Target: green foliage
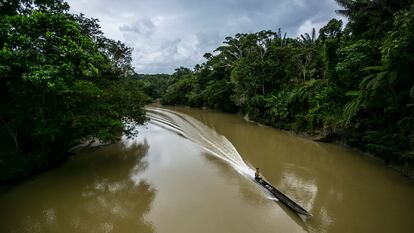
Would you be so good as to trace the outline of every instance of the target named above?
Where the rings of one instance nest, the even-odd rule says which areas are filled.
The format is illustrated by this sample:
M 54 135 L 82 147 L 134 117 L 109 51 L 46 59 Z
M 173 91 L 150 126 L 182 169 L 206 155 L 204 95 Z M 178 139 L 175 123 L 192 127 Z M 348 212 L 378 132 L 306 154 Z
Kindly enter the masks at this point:
M 184 105 L 188 103 L 188 95 L 190 94 L 195 77 L 191 71 L 186 69 L 181 68 L 176 70 L 177 71 L 173 74 L 173 78 L 177 81 L 176 82 L 170 85 L 167 89 L 162 99 L 161 98 L 161 103 L 165 104 Z
M 0 16 L 0 96 L 0 160 L 1 182 L 11 181 L 53 165 L 67 158 L 69 148 L 85 140 L 91 139 L 109 142 L 117 140 L 125 129 L 123 122 L 131 121 L 142 123 L 145 119 L 145 114 L 142 108 L 146 99 L 142 92 L 141 82 L 127 78 L 133 74 L 131 66 L 131 50 L 121 43 L 103 37 L 95 21 L 68 14 L 68 5 L 60 1 L 37 0 L 33 1 L 18 1 L 9 12 Z
M 370 41 L 365 40 L 361 39 L 356 41 L 344 43 L 337 51 L 338 61 L 335 67 L 335 72 L 338 77 L 338 82 L 344 89 L 348 90 L 352 90 L 358 88 L 361 79 L 365 74 L 363 69 L 368 66 L 376 65 L 376 58 L 378 55 L 378 50 L 375 45 Z
M 290 103 L 289 99 L 292 93 L 287 90 L 281 90 L 281 91 L 276 94 L 277 95 L 272 95 L 266 99 L 266 107 L 268 110 L 269 108 L 268 113 L 272 118 L 273 121 L 287 121 L 290 114 L 291 114 L 290 109 Z
M 336 77 L 335 67 L 338 62 L 337 50 L 341 41 L 343 32 L 342 31 L 342 20 L 333 19 L 329 21 L 327 25 L 321 28 L 319 32 L 320 34 L 319 39 L 321 42 L 323 47 L 323 51 L 322 55 L 325 68 L 324 77 L 328 78 L 335 79 Z
M 151 98 L 151 100 L 155 100 L 159 99 L 163 96 L 167 89 L 171 81 L 171 79 L 170 75 L 164 74 L 156 74 L 152 75 L 144 74 L 138 74 L 134 75 L 134 77 L 142 82 L 143 88 L 144 91 L 147 96 Z
M 282 32 L 262 31 L 255 33 L 237 34 L 233 37 L 226 37 L 222 45 L 213 52 L 205 54 L 206 63 L 197 65 L 192 75 L 176 74 L 162 98 L 164 103 L 197 106 L 205 106 L 222 110 L 237 110 L 249 116 L 250 119 L 281 128 L 307 131 L 311 133 L 324 132 L 344 139 L 351 145 L 374 154 L 391 163 L 414 163 L 414 80 L 411 76 L 414 72 L 414 6 L 412 0 L 394 1 L 340 0 L 336 1 L 344 8 L 336 12 L 348 17 L 349 22 L 344 29 L 341 20 L 333 19 L 320 29 L 318 39 L 313 29 L 295 39 L 286 37 Z

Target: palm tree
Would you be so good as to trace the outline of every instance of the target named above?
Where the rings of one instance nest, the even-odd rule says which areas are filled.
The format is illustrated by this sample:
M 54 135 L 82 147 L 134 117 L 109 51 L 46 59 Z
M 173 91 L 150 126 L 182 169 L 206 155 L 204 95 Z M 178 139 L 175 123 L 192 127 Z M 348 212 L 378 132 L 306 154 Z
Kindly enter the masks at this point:
M 276 37 L 280 42 L 280 47 L 282 47 L 287 45 L 287 41 L 286 36 L 287 35 L 286 31 L 282 37 L 282 33 L 281 28 L 278 28 L 278 32 L 276 32 Z
M 315 28 L 313 28 L 311 34 L 307 33 L 303 34 L 301 34 L 299 39 L 302 43 L 304 45 L 309 45 L 315 42 L 316 40 L 316 33 Z
M 362 13 L 367 14 L 373 11 L 378 10 L 383 10 L 391 14 L 400 9 L 402 9 L 406 6 L 410 4 L 410 0 L 335 0 L 340 6 L 345 9 L 336 10 L 336 13 L 349 17 L 355 14 Z
M 369 0 L 335 0 L 340 6 L 344 8 L 345 9 L 336 10 L 335 12 L 342 15 L 349 17 L 353 13 L 361 11 L 362 7 L 367 3 L 372 2 Z

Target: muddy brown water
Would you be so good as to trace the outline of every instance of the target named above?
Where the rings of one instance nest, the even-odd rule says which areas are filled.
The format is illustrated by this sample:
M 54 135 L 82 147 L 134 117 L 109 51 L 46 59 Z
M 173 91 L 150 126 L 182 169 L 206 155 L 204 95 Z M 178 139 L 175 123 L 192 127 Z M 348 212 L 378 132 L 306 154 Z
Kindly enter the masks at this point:
M 294 232 L 384 232 L 407 233 L 414 232 L 414 182 L 379 162 L 348 149 L 332 144 L 318 143 L 267 127 L 244 121 L 240 116 L 188 108 L 169 108 L 197 120 L 197 127 L 180 123 L 179 118 L 167 119 L 162 114 L 154 113 L 151 122 L 138 128 L 139 134 L 134 138 L 125 138 L 117 144 L 81 150 L 64 165 L 34 177 L 0 193 L 0 232 L 125 232 L 194 233 Z M 218 142 L 222 134 L 250 167 L 259 167 L 263 175 L 280 190 L 311 212 L 313 217 L 302 218 L 274 200 L 244 174 L 219 156 L 213 155 L 215 151 L 231 153 L 224 149 L 229 144 Z M 215 143 L 211 144 L 189 139 L 188 134 Z

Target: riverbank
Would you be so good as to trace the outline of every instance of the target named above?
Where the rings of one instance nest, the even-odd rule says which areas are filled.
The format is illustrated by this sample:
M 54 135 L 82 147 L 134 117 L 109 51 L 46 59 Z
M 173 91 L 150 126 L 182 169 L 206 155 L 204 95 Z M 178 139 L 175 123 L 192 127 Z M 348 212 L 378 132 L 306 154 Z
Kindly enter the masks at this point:
M 319 29 L 319 36 L 313 31 L 314 38 L 310 40 L 307 34 L 294 38 L 283 38 L 279 32 L 265 31 L 238 34 L 225 37 L 223 43 L 211 53 L 205 54 L 203 62 L 192 69 L 180 67 L 167 79 L 156 79 L 151 82 L 158 95 L 147 93 L 153 98 L 160 98 L 163 105 L 185 105 L 195 107 L 207 106 L 214 109 L 232 112 L 242 112 L 249 115 L 252 120 L 277 128 L 304 132 L 318 136 L 318 141 L 333 141 L 329 137 L 344 137 L 347 144 L 362 151 L 371 153 L 393 166 L 414 167 L 414 92 L 413 65 L 411 35 L 414 28 L 414 14 L 412 2 L 406 2 L 392 6 L 366 7 L 372 10 L 371 14 L 356 11 L 349 15 L 349 23 L 345 26 L 341 20 L 333 19 Z M 406 169 L 402 169 L 407 176 L 411 174 Z M 360 7 L 351 7 L 350 12 Z M 381 21 L 376 17 L 382 15 Z M 162 80 L 165 85 L 159 85 Z
M 42 159 L 39 159 L 33 166 L 33 161 L 28 161 L 24 164 L 13 162 L 18 165 L 11 165 L 11 163 L 4 160 L 2 160 L 1 167 L 0 193 L 18 184 L 27 180 L 35 177 L 43 173 L 61 166 L 68 160 L 73 156 L 78 153 L 82 150 L 89 148 L 99 148 L 103 146 L 110 144 L 108 143 L 102 143 L 98 141 L 94 140 L 90 140 L 81 143 L 78 145 L 73 147 L 66 152 L 62 153 L 58 156 L 54 155 L 44 155 L 44 157 L 38 157 Z M 48 160 L 48 163 L 43 162 Z M 7 163 L 10 166 L 6 166 Z
M 40 160 L 36 160 L 34 165 L 34 160 L 26 160 L 25 163 L 21 164 L 18 162 L 14 161 L 14 164 L 10 164 L 13 162 L 7 161 L 2 160 L 1 172 L 0 189 L 0 193 L 7 191 L 8 189 L 21 183 L 25 181 L 35 177 L 47 171 L 51 170 L 60 166 L 66 162 L 73 154 L 68 152 L 63 155 L 57 156 L 52 156 L 54 159 L 50 159 L 51 156 L 46 156 Z M 46 163 L 43 161 L 49 161 Z
M 365 156 L 377 161 L 379 161 L 386 167 L 392 168 L 397 171 L 402 175 L 409 178 L 414 180 L 414 164 L 404 163 L 406 164 L 399 164 L 392 161 L 388 161 L 372 153 L 370 153 L 356 146 L 351 145 L 348 138 L 343 134 L 339 132 L 335 132 L 322 128 L 317 128 L 313 130 L 306 130 L 295 128 L 295 129 L 287 127 L 290 124 L 271 123 L 261 120 L 254 120 L 249 117 L 248 114 L 244 114 L 240 112 L 234 114 L 237 114 L 246 121 L 249 122 L 279 130 L 288 132 L 293 134 L 296 136 L 308 139 L 317 142 L 326 143 L 330 143 L 338 145 L 352 150 L 363 156 Z M 209 111 L 224 112 L 216 109 L 212 109 L 205 106 L 200 108 L 205 111 Z M 158 102 L 153 106 L 164 106 Z M 186 108 L 190 108 L 192 107 L 186 106 L 181 106 Z M 284 127 L 279 127 L 282 125 Z
M 342 147 L 328 143 L 317 143 L 286 132 L 244 121 L 241 116 L 192 108 L 169 108 L 156 110 L 148 114 L 152 121 L 138 127 L 139 134 L 130 138 L 123 137 L 121 142 L 97 148 L 82 150 L 61 166 L 39 175 L 0 194 L 0 204 L 3 214 L 0 219 L 0 232 L 98 232 L 103 231 L 152 233 L 155 228 L 158 233 L 213 232 L 265 233 L 274 231 L 298 233 L 335 232 L 384 232 L 407 233 L 414 227 L 410 214 L 414 206 L 414 183 L 393 170 Z M 266 192 L 238 170 L 240 157 L 247 163 L 260 169 L 264 177 L 278 189 L 310 211 L 313 216 L 305 221 L 279 203 L 269 199 Z
M 316 142 L 327 143 L 332 143 L 344 147 L 351 149 L 356 152 L 362 155 L 381 162 L 386 166 L 391 168 L 397 171 L 402 174 L 402 175 L 414 180 L 414 164 L 407 163 L 403 164 L 398 164 L 394 162 L 387 161 L 376 155 L 363 150 L 360 148 L 349 144 L 349 140 L 345 135 L 335 132 L 321 128 L 318 128 L 312 131 L 295 129 L 285 127 L 289 124 L 283 124 L 284 128 L 277 127 L 278 123 L 271 124 L 261 121 L 256 121 L 249 118 L 247 114 L 237 113 L 245 120 L 250 122 L 267 126 L 278 130 L 287 131 L 297 136 L 305 138 Z M 203 107 L 204 110 L 209 108 Z

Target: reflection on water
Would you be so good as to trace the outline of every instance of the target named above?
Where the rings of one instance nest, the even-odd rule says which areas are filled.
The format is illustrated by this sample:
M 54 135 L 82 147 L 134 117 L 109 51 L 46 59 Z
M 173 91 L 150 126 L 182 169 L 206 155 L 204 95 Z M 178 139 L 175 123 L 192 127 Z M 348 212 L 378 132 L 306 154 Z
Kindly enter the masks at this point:
M 295 200 L 297 200 L 305 209 L 309 210 L 313 210 L 314 202 L 318 191 L 318 187 L 315 180 L 310 178 L 306 179 L 305 177 L 300 177 L 289 169 L 285 169 L 283 178 L 278 182 L 278 188 L 282 190 Z
M 396 232 L 407 233 L 414 231 L 414 224 L 411 213 L 414 208 L 414 182 L 402 176 L 379 162 L 358 154 L 351 150 L 331 144 L 318 143 L 283 132 L 243 121 L 241 117 L 233 115 L 187 108 L 171 108 L 175 110 L 188 114 L 204 123 L 229 139 L 247 162 L 259 167 L 268 180 L 272 182 L 275 186 L 309 210 L 314 216 L 305 220 L 306 225 L 310 232 Z
M 206 153 L 205 159 L 219 169 L 221 174 L 227 179 L 229 183 L 234 183 L 238 186 L 239 190 L 239 194 L 242 199 L 247 202 L 253 206 L 260 206 L 270 204 L 273 199 L 270 195 L 267 190 L 258 185 L 252 180 L 248 180 L 241 178 L 239 173 L 234 170 L 228 168 L 228 164 L 221 160 L 216 157 L 210 156 Z M 283 211 L 286 216 L 293 220 L 297 225 L 301 227 L 303 231 L 308 232 L 307 226 L 304 221 L 300 216 L 295 213 L 290 209 L 280 203 L 278 207 L 272 206 L 278 211 Z
M 137 128 L 139 135 L 133 138 L 123 138 L 121 143 L 81 151 L 62 166 L 20 184 L 0 194 L 0 232 L 127 232 L 188 233 L 235 232 L 239 233 L 296 232 L 385 232 L 408 233 L 414 229 L 411 212 L 414 208 L 414 183 L 380 164 L 347 149 L 332 145 L 314 142 L 272 129 L 243 121 L 239 116 L 185 108 L 173 108 L 200 121 L 184 117 L 190 124 L 183 122 L 185 131 L 181 124 L 162 117 Z M 225 156 L 240 154 L 247 163 L 259 167 L 266 178 L 283 192 L 309 210 L 314 216 L 303 220 L 286 207 L 271 200 L 263 189 L 234 169 L 234 165 L 241 164 L 239 158 L 231 157 L 223 160 L 217 155 L 226 151 Z M 206 138 L 211 142 L 203 145 L 200 140 Z
M 0 197 L 1 214 L 0 223 L 0 232 L 131 232 L 153 232 L 152 225 L 144 220 L 144 215 L 148 212 L 156 191 L 145 181 L 136 184 L 129 177 L 130 172 L 142 172 L 147 166 L 143 161 L 149 148 L 148 143 L 138 144 L 120 144 L 106 146 L 97 150 L 93 149 L 84 149 L 75 157 L 61 167 L 41 175 L 30 181 L 25 182 L 9 190 Z
M 195 143 L 206 151 L 226 162 L 243 175 L 248 176 L 252 178 L 254 176 L 254 172 L 245 162 L 234 146 L 229 142 L 227 138 L 219 134 L 214 130 L 197 120 L 188 115 L 162 108 L 148 107 L 147 112 L 152 124 L 160 126 L 181 136 Z

